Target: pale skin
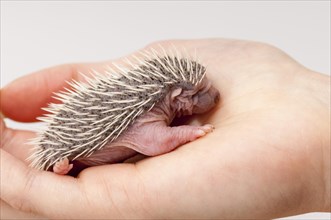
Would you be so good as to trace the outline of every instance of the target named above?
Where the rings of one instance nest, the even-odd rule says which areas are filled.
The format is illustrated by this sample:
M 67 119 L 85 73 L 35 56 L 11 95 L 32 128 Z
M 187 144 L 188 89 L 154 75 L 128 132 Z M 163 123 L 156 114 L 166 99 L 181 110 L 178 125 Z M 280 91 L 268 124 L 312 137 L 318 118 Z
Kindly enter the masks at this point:
M 79 162 L 81 166 L 88 167 L 98 165 L 110 164 L 122 162 L 134 156 L 138 153 L 149 156 L 155 156 L 171 152 L 178 147 L 184 144 L 195 140 L 204 136 L 212 131 L 214 127 L 208 123 L 201 126 L 195 125 L 170 126 L 175 116 L 185 116 L 197 113 L 205 113 L 211 110 L 219 101 L 220 93 L 211 84 L 211 82 L 206 78 L 195 88 L 185 90 L 179 87 L 175 87 L 168 92 L 163 99 L 158 101 L 157 103 L 150 111 L 146 112 L 139 117 L 115 140 L 108 143 L 101 149 L 95 152 L 88 157 L 76 158 L 75 163 Z M 69 174 L 74 165 L 68 158 L 64 158 L 54 164 L 52 171 L 61 175 Z
M 91 167 L 81 172 L 77 178 L 58 175 L 51 172 L 33 170 L 27 166 L 25 159 L 29 153 L 25 141 L 36 135 L 32 132 L 15 130 L 6 127 L 2 121 L 1 144 L 1 218 L 30 215 L 61 219 L 72 218 L 79 219 L 108 218 L 191 218 L 225 218 L 273 218 L 315 211 L 330 211 L 330 77 L 308 70 L 280 50 L 265 44 L 245 41 L 215 39 L 211 40 L 177 41 L 160 42 L 165 49 L 173 44 L 178 48 L 183 45 L 189 53 L 197 49 L 201 61 L 207 64 L 207 76 L 220 91 L 221 100 L 214 110 L 207 114 L 192 118 L 191 124 L 211 124 L 215 126 L 214 131 L 195 141 L 180 147 L 170 153 L 145 159 L 138 162 Z M 40 108 L 53 101 L 50 94 L 63 88 L 65 80 L 79 79 L 78 71 L 84 71 L 91 67 L 96 69 L 104 63 L 64 65 L 44 70 L 21 78 L 1 89 L 1 110 L 5 116 L 17 121 L 35 121 L 35 117 L 42 114 Z M 120 62 L 121 59 L 107 63 Z

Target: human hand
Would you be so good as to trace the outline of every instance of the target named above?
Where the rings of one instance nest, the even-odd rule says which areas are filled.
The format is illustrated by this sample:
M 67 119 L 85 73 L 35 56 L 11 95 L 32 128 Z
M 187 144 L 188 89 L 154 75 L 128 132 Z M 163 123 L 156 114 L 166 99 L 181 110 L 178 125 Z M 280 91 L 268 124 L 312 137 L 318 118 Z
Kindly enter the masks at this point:
M 330 90 L 328 83 L 330 78 L 306 69 L 279 50 L 264 44 L 232 40 L 198 40 L 196 41 L 170 41 L 161 43 L 164 48 L 168 48 L 173 43 L 178 49 L 182 46 L 191 54 L 197 49 L 200 60 L 207 65 L 207 76 L 221 92 L 221 103 L 209 114 L 192 117 L 191 123 L 201 124 L 210 123 L 216 127 L 214 132 L 194 142 L 185 145 L 168 154 L 142 160 L 134 164 L 127 163 L 93 167 L 83 170 L 76 178 L 28 168 L 24 161 L 28 154 L 28 150 L 24 142 L 35 135 L 31 132 L 6 129 L 2 132 L 1 155 L 1 199 L 17 209 L 52 218 L 230 218 L 272 218 L 314 211 L 330 211 L 330 136 L 329 132 Z M 106 63 L 66 65 L 50 69 L 22 78 L 5 87 L 1 92 L 1 110 L 7 117 L 20 121 L 32 121 L 42 113 L 39 109 L 51 100 L 51 93 L 65 86 L 64 81 L 73 78 L 80 81 L 78 71 L 85 72 L 90 68 L 99 69 Z

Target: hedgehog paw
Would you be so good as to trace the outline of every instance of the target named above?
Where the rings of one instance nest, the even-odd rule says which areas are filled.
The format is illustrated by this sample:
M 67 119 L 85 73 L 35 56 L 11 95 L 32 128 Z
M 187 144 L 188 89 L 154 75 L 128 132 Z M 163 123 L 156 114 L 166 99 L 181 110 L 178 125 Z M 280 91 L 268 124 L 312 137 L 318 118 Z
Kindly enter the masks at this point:
M 65 158 L 61 160 L 57 162 L 56 162 L 53 168 L 53 172 L 60 175 L 64 175 L 68 173 L 73 167 L 73 164 L 69 164 L 69 162 L 68 158 Z
M 143 154 L 150 156 L 154 156 L 162 154 L 167 153 L 188 142 L 194 141 L 199 138 L 204 136 L 214 130 L 214 125 L 207 124 L 202 126 L 186 125 L 179 126 L 173 127 L 166 127 L 165 130 L 163 126 L 157 127 L 153 127 L 152 140 L 150 139 L 144 140 L 142 144 L 141 142 L 135 146 L 135 150 Z M 155 143 L 151 146 L 146 148 L 150 143 Z M 149 131 L 144 133 L 150 133 Z M 158 135 L 162 133 L 162 136 Z M 146 147 L 140 147 L 144 145 Z
M 210 124 L 208 124 L 198 127 L 199 130 L 204 132 L 205 134 L 208 133 L 212 132 L 214 130 L 214 126 Z
M 187 142 L 196 140 L 196 139 L 206 135 L 206 134 L 211 132 L 214 130 L 214 126 L 210 124 L 205 124 L 207 125 L 199 126 L 180 126 L 175 129 L 175 134 L 179 134 L 178 137 L 178 138 L 182 140 L 181 143 L 182 144 L 186 143 Z

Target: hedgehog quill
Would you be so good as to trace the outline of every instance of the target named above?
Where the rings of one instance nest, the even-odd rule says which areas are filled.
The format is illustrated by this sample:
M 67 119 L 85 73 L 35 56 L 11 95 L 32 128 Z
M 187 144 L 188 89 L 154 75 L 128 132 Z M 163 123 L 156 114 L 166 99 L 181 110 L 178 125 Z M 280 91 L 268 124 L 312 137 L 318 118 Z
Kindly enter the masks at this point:
M 115 70 L 108 71 L 104 73 L 94 73 L 93 77 L 85 77 L 87 82 L 81 82 L 73 81 L 68 84 L 73 88 L 55 94 L 62 103 L 58 104 L 51 103 L 45 110 L 51 113 L 37 119 L 47 123 L 45 127 L 31 143 L 36 146 L 29 159 L 32 167 L 42 170 L 51 170 L 58 174 L 67 174 L 73 167 L 72 161 L 78 161 L 87 166 L 94 166 L 121 162 L 139 153 L 149 156 L 154 156 L 167 153 L 182 145 L 205 135 L 213 130 L 213 126 L 208 124 L 201 126 L 185 125 L 170 127 L 173 118 L 188 115 L 205 113 L 214 107 L 220 99 L 219 92 L 206 77 L 206 68 L 196 60 L 183 56 L 166 54 L 159 55 L 155 50 L 143 52 L 144 59 L 134 57 L 136 64 L 127 59 L 130 69 L 117 66 Z

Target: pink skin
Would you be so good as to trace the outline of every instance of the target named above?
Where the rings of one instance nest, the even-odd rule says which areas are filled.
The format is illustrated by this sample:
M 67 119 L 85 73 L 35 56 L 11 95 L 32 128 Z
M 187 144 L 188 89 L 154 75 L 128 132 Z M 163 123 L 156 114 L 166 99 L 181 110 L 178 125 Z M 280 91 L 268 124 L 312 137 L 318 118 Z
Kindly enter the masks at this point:
M 69 164 L 69 162 L 68 158 L 64 158 L 64 159 L 56 163 L 53 168 L 53 171 L 58 174 L 63 175 L 67 174 L 73 167 L 73 164 Z
M 186 90 L 179 88 L 175 88 L 160 102 L 150 111 L 140 117 L 115 141 L 107 145 L 102 149 L 98 151 L 86 158 L 80 158 L 76 161 L 86 166 L 93 166 L 121 162 L 139 153 L 149 156 L 155 156 L 167 153 L 188 142 L 193 141 L 205 135 L 214 129 L 213 125 L 207 124 L 202 126 L 184 125 L 173 127 L 169 126 L 173 119 L 185 115 L 200 114 L 208 111 L 216 105 L 220 98 L 218 90 L 211 86 L 211 84 L 206 78 L 197 89 Z M 73 166 L 67 158 L 56 163 L 53 167 L 53 172 L 63 175 L 67 174 L 71 170 Z

